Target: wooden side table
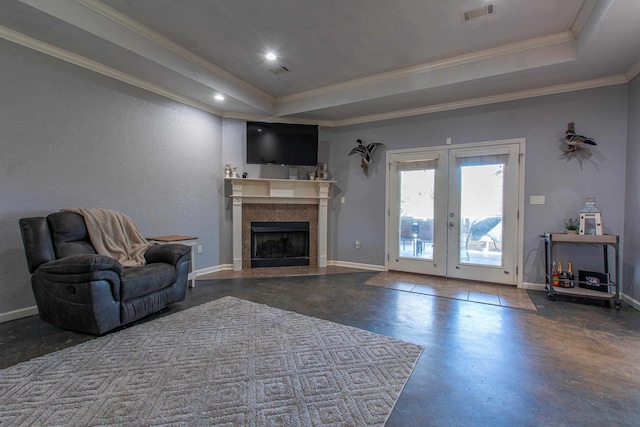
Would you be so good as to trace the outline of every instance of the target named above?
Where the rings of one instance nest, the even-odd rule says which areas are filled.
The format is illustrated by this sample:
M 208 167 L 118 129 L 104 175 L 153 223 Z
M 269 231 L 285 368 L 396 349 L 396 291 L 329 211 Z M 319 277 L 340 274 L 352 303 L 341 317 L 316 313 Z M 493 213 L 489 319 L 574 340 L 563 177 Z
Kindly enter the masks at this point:
M 185 245 L 190 246 L 191 250 L 190 268 L 189 270 L 188 279 L 189 287 L 195 287 L 195 283 L 196 275 L 194 269 L 194 265 L 195 249 L 198 243 L 198 237 L 193 236 L 175 235 L 170 235 L 168 236 L 161 236 L 157 237 L 147 238 L 147 240 L 156 242 L 162 244 L 176 243 Z

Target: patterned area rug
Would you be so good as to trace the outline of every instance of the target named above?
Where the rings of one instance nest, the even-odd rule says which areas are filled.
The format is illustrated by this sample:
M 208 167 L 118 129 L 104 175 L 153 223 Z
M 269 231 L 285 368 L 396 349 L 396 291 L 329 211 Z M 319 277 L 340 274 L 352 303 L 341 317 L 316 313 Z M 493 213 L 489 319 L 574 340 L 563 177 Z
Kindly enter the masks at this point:
M 138 425 L 318 426 L 381 426 L 386 422 L 422 351 L 419 346 L 358 329 L 230 297 L 227 297 L 158 319 L 8 368 L 0 372 L 0 425 Z

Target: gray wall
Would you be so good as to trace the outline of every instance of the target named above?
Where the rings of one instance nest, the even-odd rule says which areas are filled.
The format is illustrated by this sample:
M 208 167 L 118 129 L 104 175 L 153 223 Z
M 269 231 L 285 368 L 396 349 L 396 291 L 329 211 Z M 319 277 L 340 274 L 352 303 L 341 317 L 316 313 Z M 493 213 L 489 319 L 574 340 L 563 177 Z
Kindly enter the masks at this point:
M 228 184 L 223 181 L 223 163 L 231 163 L 252 177 L 286 178 L 288 167 L 244 165 L 245 121 L 223 119 L 135 88 L 0 39 L 0 60 L 3 65 L 4 84 L 0 87 L 0 122 L 2 202 L 0 206 L 0 315 L 34 305 L 17 222 L 20 217 L 42 215 L 70 206 L 103 207 L 119 210 L 132 217 L 145 235 L 190 234 L 198 236 L 204 252 L 195 258 L 196 268 L 202 269 L 231 263 L 231 209 Z M 337 180 L 330 204 L 329 260 L 384 265 L 384 207 L 385 187 L 384 150 L 442 145 L 449 136 L 454 144 L 521 137 L 527 138 L 525 200 L 531 195 L 546 195 L 547 205 L 525 205 L 524 217 L 525 282 L 542 283 L 542 243 L 538 235 L 546 230 L 561 230 L 563 218 L 576 215 L 588 194 L 593 194 L 605 217 L 605 233 L 622 234 L 626 201 L 626 235 L 636 237 L 640 231 L 631 220 L 640 201 L 634 185 L 638 182 L 635 164 L 640 158 L 638 119 L 640 99 L 638 78 L 630 86 L 624 85 L 381 122 L 331 129 L 321 129 L 319 160 L 328 162 L 331 178 Z M 599 144 L 590 160 L 560 159 L 561 136 L 569 121 L 574 121 L 578 132 L 595 138 Z M 369 176 L 363 176 L 357 156 L 347 156 L 358 138 L 386 145 L 375 153 Z M 636 283 L 638 248 L 629 237 L 625 242 L 627 283 Z M 585 265 L 598 261 L 595 255 L 580 256 Z M 625 201 L 625 169 L 628 164 L 626 197 Z M 355 239 L 361 241 L 361 249 L 355 249 Z M 630 295 L 639 293 L 628 285 Z
M 526 141 L 526 166 L 524 222 L 524 282 L 543 283 L 543 244 L 539 234 L 549 231 L 563 231 L 563 218 L 575 217 L 584 205 L 586 196 L 594 195 L 603 213 L 605 233 L 622 234 L 623 226 L 627 116 L 627 84 L 602 88 L 414 117 L 333 129 L 331 133 L 331 155 L 328 163 L 334 177 L 338 181 L 329 226 L 331 232 L 329 259 L 367 264 L 384 265 L 385 152 L 376 152 L 374 164 L 367 177 L 362 173 L 357 156 L 347 156 L 357 140 L 385 143 L 385 150 L 444 145 L 447 137 L 451 137 L 454 144 L 525 137 Z M 580 162 L 577 158 L 561 159 L 561 148 L 567 147 L 561 141 L 567 122 L 575 122 L 577 132 L 594 138 L 599 143 L 590 159 Z M 600 251 L 579 253 L 575 248 L 558 248 L 558 258 L 566 260 L 571 259 L 577 268 L 601 267 Z M 529 195 L 546 195 L 546 205 L 528 205 Z M 355 240 L 361 241 L 361 249 L 355 249 Z M 341 196 L 345 196 L 346 204 L 338 203 Z
M 625 281 L 623 289 L 625 294 L 640 302 L 640 225 L 638 221 L 640 209 L 640 192 L 638 187 L 640 183 L 640 139 L 640 75 L 630 82 L 629 89 L 628 128 L 627 163 L 625 221 L 624 234 L 625 238 L 624 245 L 624 273 Z
M 3 81 L 0 87 L 0 179 L 2 190 L 0 209 L 0 314 L 34 305 L 18 224 L 18 218 L 44 215 L 65 207 L 100 207 L 118 210 L 132 217 L 145 236 L 173 234 L 197 235 L 204 252 L 195 256 L 196 269 L 220 264 L 220 247 L 219 232 L 225 211 L 222 201 L 222 120 L 215 116 L 169 100 L 0 39 L 0 59 Z
M 328 259 L 340 261 L 383 266 L 384 262 L 385 150 L 444 145 L 447 137 L 451 137 L 454 144 L 526 137 L 526 161 L 524 227 L 524 282 L 543 283 L 543 243 L 539 235 L 547 231 L 563 231 L 563 218 L 577 217 L 588 195 L 596 196 L 596 204 L 603 212 L 605 233 L 623 234 L 623 223 L 627 133 L 627 84 L 608 87 L 421 116 L 329 129 L 321 129 L 321 159 L 327 159 L 331 178 L 338 181 L 332 190 L 332 199 L 330 203 L 329 246 Z M 224 161 L 238 166 L 238 171 L 247 171 L 251 177 L 286 178 L 288 169 L 276 166 L 244 165 L 244 121 L 224 120 Z M 561 159 L 561 150 L 566 148 L 562 135 L 570 121 L 575 122 L 577 132 L 596 139 L 598 146 L 594 147 L 590 158 L 574 157 Z M 558 259 L 573 261 L 576 269 L 602 269 L 601 251 L 597 249 L 557 246 Z M 358 156 L 347 156 L 358 138 L 366 142 L 382 142 L 386 147 L 376 152 L 368 176 L 363 175 Z M 546 205 L 528 205 L 529 195 L 545 195 Z M 222 250 L 223 254 L 231 252 L 230 238 Z M 229 230 L 231 222 L 229 205 L 225 217 Z M 355 249 L 355 240 L 361 241 L 361 249 Z

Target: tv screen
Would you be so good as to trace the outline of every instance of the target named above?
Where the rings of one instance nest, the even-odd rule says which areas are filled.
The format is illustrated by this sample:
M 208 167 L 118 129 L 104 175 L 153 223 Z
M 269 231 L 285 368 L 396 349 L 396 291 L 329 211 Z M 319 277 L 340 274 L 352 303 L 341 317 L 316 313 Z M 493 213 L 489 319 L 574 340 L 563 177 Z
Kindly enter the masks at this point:
M 293 124 L 251 122 L 247 122 L 247 164 L 271 164 L 305 166 L 317 166 L 318 140 L 318 126 Z

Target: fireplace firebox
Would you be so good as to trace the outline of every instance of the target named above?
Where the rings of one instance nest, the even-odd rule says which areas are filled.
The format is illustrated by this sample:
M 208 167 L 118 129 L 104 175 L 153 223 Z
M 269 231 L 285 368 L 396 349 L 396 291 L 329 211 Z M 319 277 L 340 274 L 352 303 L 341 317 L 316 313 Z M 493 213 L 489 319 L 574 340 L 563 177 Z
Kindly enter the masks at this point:
M 301 266 L 309 265 L 309 222 L 251 222 L 251 267 Z

